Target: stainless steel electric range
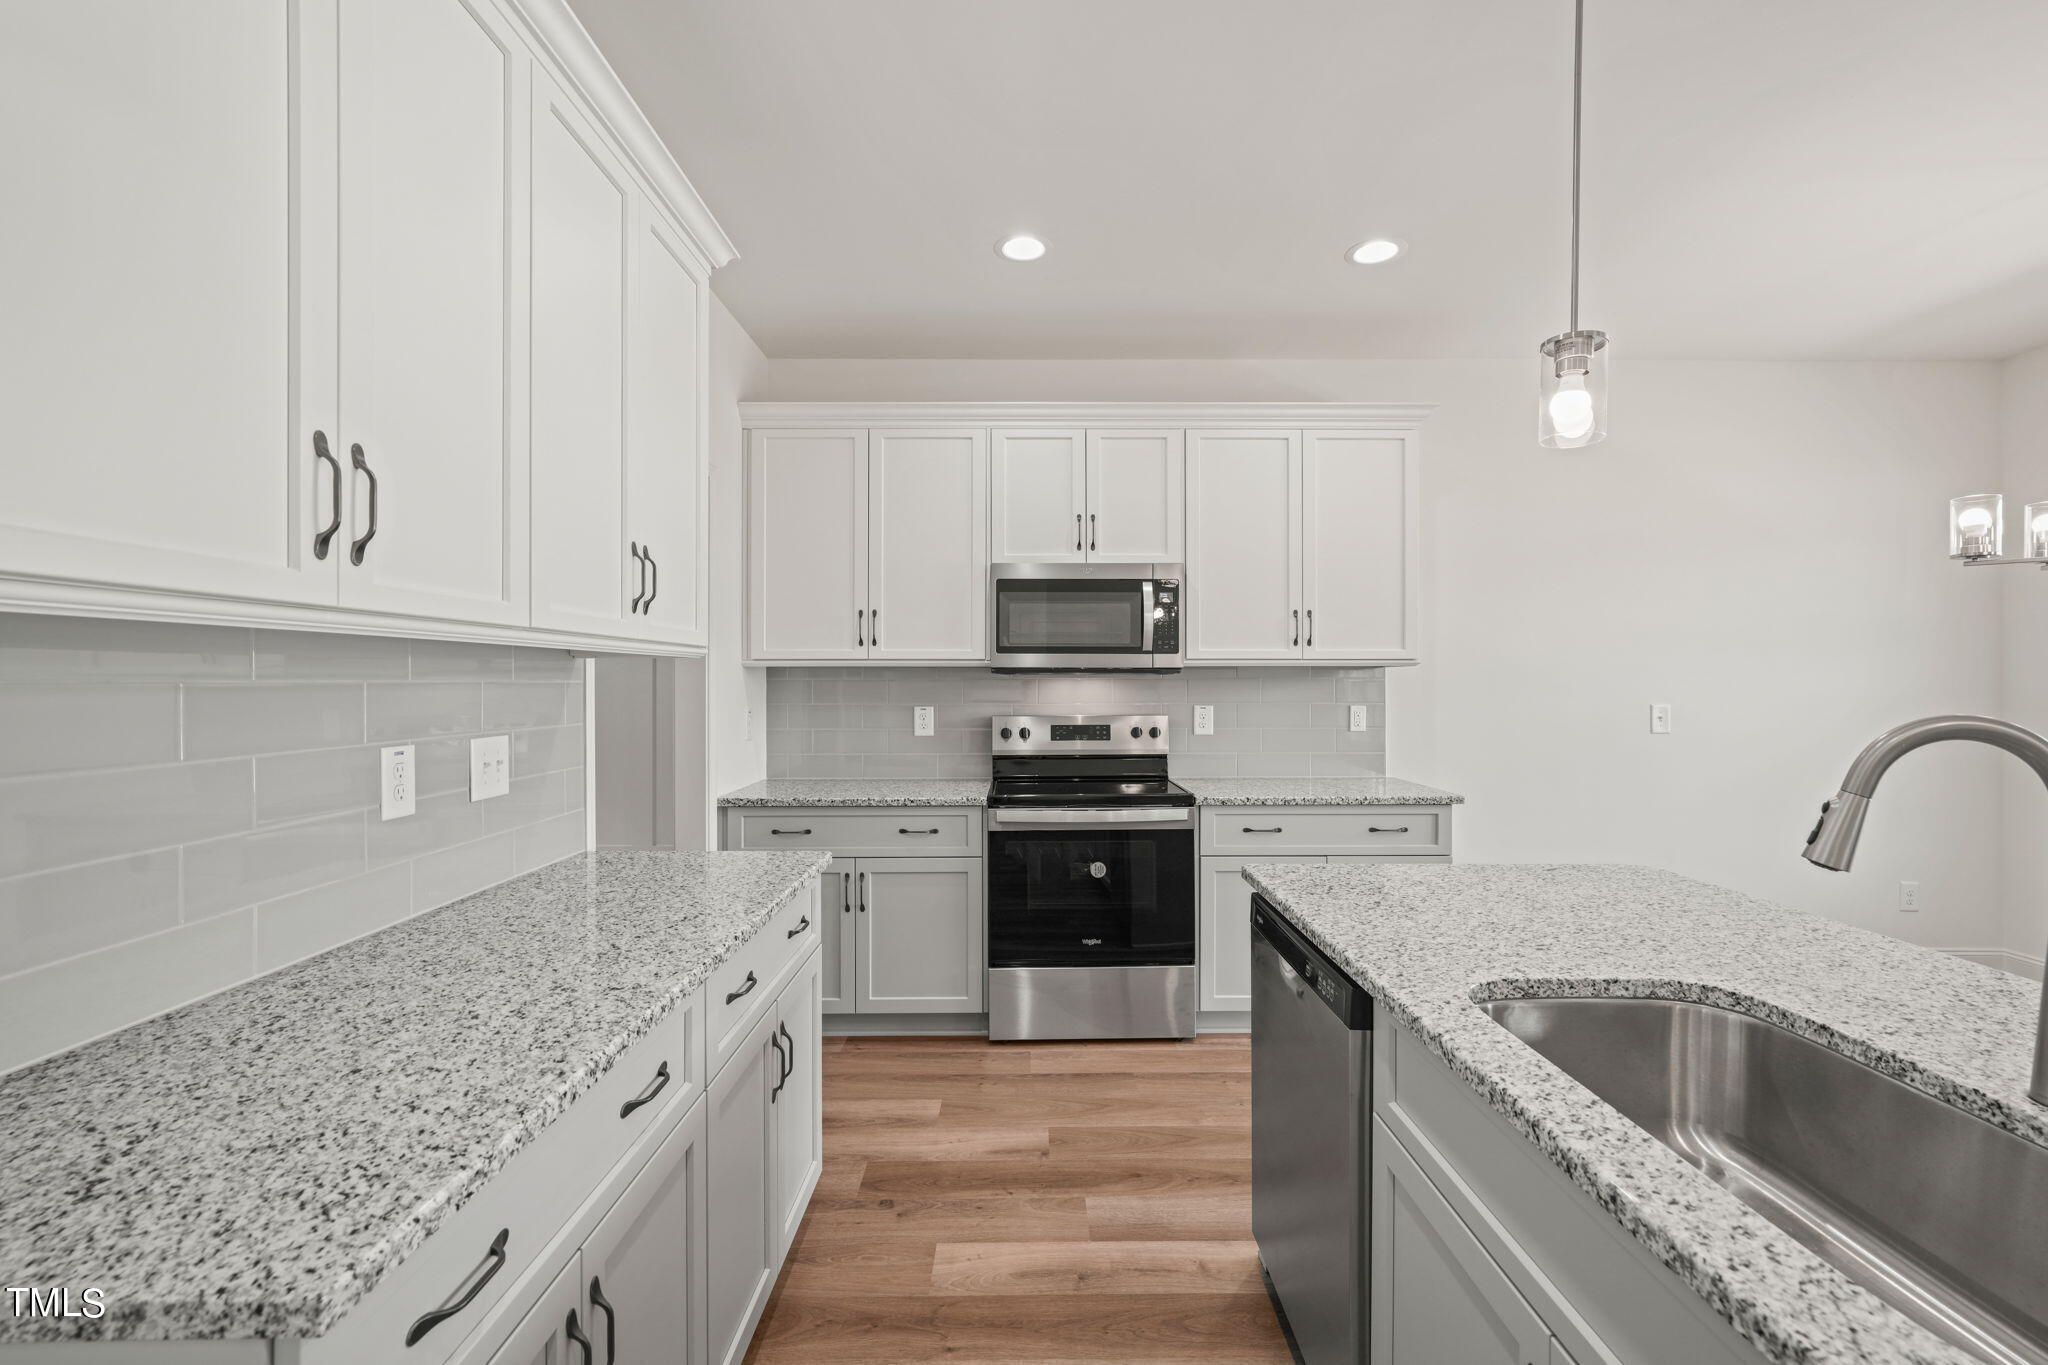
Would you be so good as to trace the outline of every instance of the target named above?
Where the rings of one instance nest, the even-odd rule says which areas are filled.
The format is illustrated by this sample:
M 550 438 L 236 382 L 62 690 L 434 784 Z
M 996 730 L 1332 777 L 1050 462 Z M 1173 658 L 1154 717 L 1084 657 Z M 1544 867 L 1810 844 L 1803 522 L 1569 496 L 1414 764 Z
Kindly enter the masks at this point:
M 991 722 L 994 780 L 988 800 L 987 858 L 988 986 L 991 1040 L 1192 1037 L 1196 1021 L 1196 829 L 1194 796 L 1168 777 L 1168 720 L 1160 715 L 995 716 Z

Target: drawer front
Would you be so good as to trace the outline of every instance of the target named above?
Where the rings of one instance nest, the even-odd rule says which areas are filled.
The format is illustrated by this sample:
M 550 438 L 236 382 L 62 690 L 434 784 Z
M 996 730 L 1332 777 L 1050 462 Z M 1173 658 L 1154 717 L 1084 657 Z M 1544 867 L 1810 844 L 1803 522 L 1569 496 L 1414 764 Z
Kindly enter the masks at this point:
M 841 856 L 980 856 L 983 812 L 973 809 L 912 807 L 879 809 L 778 809 L 734 808 L 728 812 L 728 848 L 756 850 L 793 849 L 825 849 Z
M 1450 855 L 1450 819 L 1447 809 L 1431 808 L 1359 807 L 1327 808 L 1246 806 L 1206 808 L 1203 813 L 1203 853 L 1256 860 L 1261 855 L 1345 854 Z
M 443 1224 L 325 1337 L 303 1343 L 302 1365 L 348 1365 L 367 1360 L 403 1360 L 406 1365 L 438 1365 L 451 1359 L 506 1295 L 525 1278 L 534 1261 L 650 1125 L 677 1102 L 688 1103 L 704 1088 L 701 996 L 677 1007 Z M 474 1288 L 475 1292 L 460 1309 L 431 1324 L 409 1348 L 405 1339 L 431 1315 L 452 1307 Z
M 772 1008 L 774 999 L 799 962 L 821 938 L 819 882 L 815 878 L 727 961 L 714 971 L 703 993 L 706 998 L 709 1074 L 715 1076 L 728 1059 L 734 1055 L 761 1014 Z

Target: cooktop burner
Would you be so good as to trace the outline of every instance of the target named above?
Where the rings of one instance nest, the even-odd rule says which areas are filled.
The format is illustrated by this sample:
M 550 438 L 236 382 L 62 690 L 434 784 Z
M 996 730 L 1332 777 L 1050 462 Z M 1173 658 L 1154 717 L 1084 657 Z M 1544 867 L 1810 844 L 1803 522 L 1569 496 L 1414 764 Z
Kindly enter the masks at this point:
M 1168 776 L 1168 719 L 1158 714 L 1119 714 L 1111 715 L 1020 715 L 992 717 L 991 730 L 994 778 L 988 804 L 997 807 L 1187 807 L 1196 804 L 1193 795 Z
M 1192 794 L 1164 775 L 1136 777 L 1099 776 L 1095 777 L 1026 776 L 997 778 L 990 791 L 989 804 L 1010 807 L 1081 805 L 1099 807 L 1122 805 L 1145 806 L 1191 806 L 1196 802 Z

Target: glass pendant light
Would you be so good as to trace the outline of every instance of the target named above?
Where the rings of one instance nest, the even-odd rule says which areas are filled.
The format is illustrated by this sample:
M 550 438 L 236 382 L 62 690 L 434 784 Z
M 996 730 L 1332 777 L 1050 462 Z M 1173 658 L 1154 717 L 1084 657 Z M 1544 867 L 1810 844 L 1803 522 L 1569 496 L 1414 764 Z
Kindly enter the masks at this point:
M 1574 28 L 1570 280 L 1570 329 L 1543 342 L 1540 348 L 1538 442 L 1548 448 L 1579 448 L 1605 439 L 1607 420 L 1607 334 L 1579 328 L 1580 161 L 1582 106 L 1584 0 L 1575 0 Z

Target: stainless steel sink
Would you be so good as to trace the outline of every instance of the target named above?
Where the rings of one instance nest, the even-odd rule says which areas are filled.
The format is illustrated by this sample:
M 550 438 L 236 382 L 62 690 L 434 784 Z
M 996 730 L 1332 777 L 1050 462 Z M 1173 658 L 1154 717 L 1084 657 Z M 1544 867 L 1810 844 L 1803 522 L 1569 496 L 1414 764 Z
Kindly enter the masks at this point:
M 1876 1295 L 1953 1343 L 1987 1361 L 2048 1365 L 2048 1151 L 1787 1030 L 1733 1011 L 1689 1003 L 1612 999 L 1527 999 L 1490 1002 L 1484 1009 L 1499 1023 L 1719 1184 Z

